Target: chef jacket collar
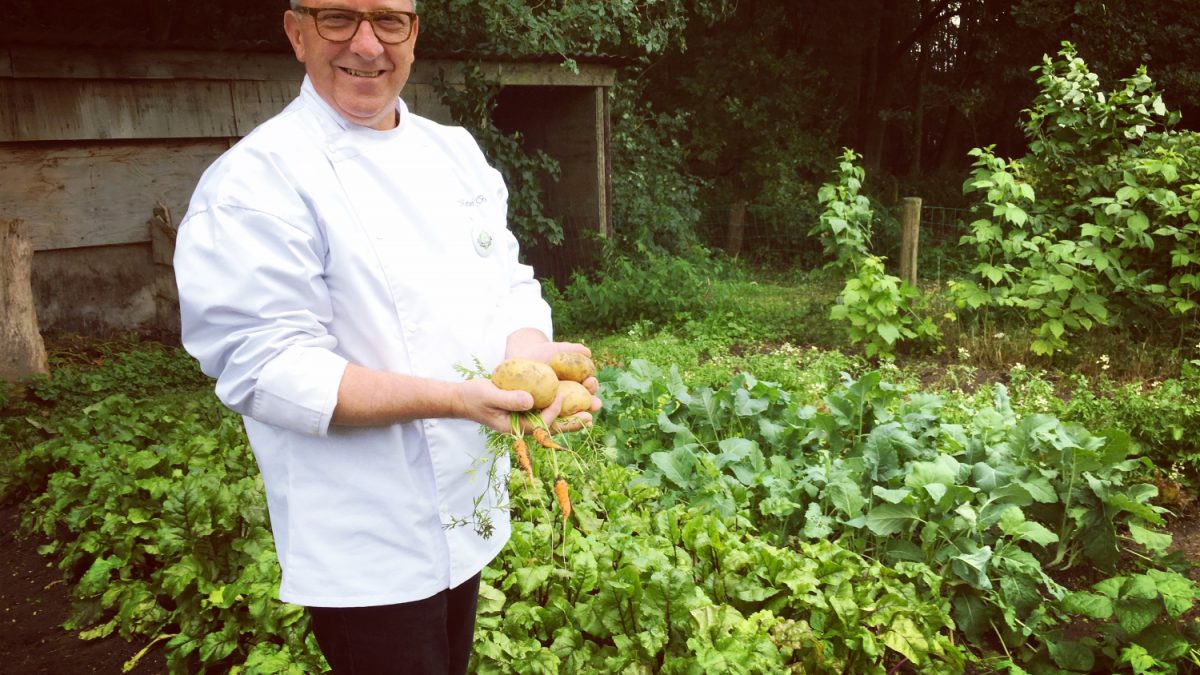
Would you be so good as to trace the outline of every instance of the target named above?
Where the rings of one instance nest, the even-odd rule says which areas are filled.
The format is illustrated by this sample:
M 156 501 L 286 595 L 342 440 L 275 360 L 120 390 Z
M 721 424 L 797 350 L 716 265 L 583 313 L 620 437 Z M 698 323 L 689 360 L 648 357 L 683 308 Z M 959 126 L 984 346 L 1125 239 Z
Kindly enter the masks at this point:
M 356 124 L 345 119 L 317 93 L 309 78 L 306 74 L 302 83 L 300 96 L 306 104 L 319 112 L 316 116 L 325 134 L 327 148 L 339 155 L 349 151 L 351 155 L 360 153 L 352 149 L 362 144 L 369 144 L 389 141 L 403 133 L 408 126 L 410 114 L 408 108 L 403 99 L 397 97 L 395 106 L 400 121 L 395 128 L 383 131 Z

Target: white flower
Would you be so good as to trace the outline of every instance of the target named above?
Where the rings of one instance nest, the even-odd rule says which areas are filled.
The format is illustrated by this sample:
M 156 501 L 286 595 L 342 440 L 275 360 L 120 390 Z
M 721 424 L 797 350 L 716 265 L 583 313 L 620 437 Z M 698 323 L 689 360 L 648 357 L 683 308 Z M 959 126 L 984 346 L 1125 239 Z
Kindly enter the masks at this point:
M 964 347 L 958 347 L 958 358 L 961 360 L 967 360 L 970 358 L 970 354 L 968 350 Z
M 998 332 L 993 336 L 995 340 L 996 339 L 1001 340 L 1005 338 L 1006 334 L 1003 332 Z

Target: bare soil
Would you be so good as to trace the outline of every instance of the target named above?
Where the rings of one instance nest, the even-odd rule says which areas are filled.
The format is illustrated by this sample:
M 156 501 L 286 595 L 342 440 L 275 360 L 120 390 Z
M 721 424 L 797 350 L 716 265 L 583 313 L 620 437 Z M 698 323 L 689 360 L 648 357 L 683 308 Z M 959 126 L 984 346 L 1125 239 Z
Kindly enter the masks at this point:
M 11 504 L 0 507 L 0 626 L 0 671 L 8 675 L 46 674 L 51 675 L 71 675 L 89 673 L 120 674 L 124 663 L 140 650 L 142 646 L 131 644 L 118 636 L 86 641 L 61 627 L 69 613 L 71 588 L 64 581 L 62 573 L 50 559 L 38 553 L 37 548 L 47 542 L 37 537 L 23 537 L 20 533 L 20 505 Z M 154 675 L 168 672 L 161 648 L 157 647 L 147 653 L 130 673 L 137 675 Z

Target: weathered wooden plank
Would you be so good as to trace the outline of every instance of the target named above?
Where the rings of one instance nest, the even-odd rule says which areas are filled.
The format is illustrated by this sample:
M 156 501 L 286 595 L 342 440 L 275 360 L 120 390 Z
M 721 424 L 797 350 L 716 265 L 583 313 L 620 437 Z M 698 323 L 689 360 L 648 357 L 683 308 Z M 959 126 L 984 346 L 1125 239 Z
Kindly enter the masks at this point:
M 154 295 L 155 281 L 155 268 L 150 259 L 150 247 L 147 243 L 36 252 L 34 257 L 32 280 L 40 327 L 44 333 L 70 333 L 100 335 L 157 328 L 157 315 Z
M 176 219 L 182 218 L 199 177 L 207 166 L 229 146 L 226 140 L 172 141 L 153 143 L 97 143 L 65 145 L 0 144 L 0 219 L 22 219 L 28 224 L 35 251 L 150 241 L 148 222 L 157 203 L 163 202 Z
M 277 81 L 236 81 L 230 83 L 236 132 L 238 136 L 244 136 L 260 124 L 273 116 L 294 100 L 300 91 L 301 81 L 297 80 L 285 82 Z
M 27 79 L 156 79 L 239 80 L 293 82 L 303 78 L 305 68 L 289 53 L 267 53 L 212 52 L 188 50 L 143 50 L 68 48 L 17 45 L 7 49 L 8 71 L 0 67 L 0 76 Z M 578 63 L 579 73 L 573 73 L 554 62 L 523 63 L 513 62 L 488 62 L 483 67 L 487 75 L 509 85 L 576 86 L 612 86 L 616 71 L 611 65 Z M 448 59 L 418 59 L 414 65 L 410 81 L 429 85 L 443 70 L 453 83 L 462 83 L 462 62 Z
M 0 77 L 13 77 L 11 53 L 9 48 L 0 48 Z
M 173 79 L 297 81 L 304 75 L 303 66 L 290 54 L 213 52 L 185 50 L 143 50 L 68 48 L 36 46 L 15 46 L 10 48 L 11 72 L 9 77 L 43 79 Z
M 0 79 L 0 102 L 8 102 L 7 108 L 0 108 L 0 125 L 1 141 L 95 140 L 104 139 L 229 137 L 237 134 L 228 83 L 212 81 L 157 81 Z

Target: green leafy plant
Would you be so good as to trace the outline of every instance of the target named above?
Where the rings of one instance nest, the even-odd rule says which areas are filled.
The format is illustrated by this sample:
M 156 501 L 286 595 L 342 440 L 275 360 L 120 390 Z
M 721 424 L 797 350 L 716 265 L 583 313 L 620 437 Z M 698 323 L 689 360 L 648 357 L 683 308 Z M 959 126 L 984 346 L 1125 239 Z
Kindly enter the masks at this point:
M 891 355 L 900 340 L 937 338 L 941 333 L 931 318 L 920 316 L 923 295 L 900 278 L 885 273 L 883 258 L 870 254 L 871 229 L 874 216 L 869 199 L 861 193 L 866 171 L 856 164 L 861 158 L 855 151 L 846 149 L 840 162 L 836 182 L 824 185 L 817 195 L 825 209 L 812 233 L 821 236 L 827 256 L 834 258 L 826 266 L 849 277 L 836 305 L 829 312 L 832 319 L 848 324 L 847 333 L 853 342 L 864 343 L 867 356 Z
M 965 423 L 943 421 L 943 400 L 927 393 L 909 397 L 874 371 L 824 395 L 820 402 L 793 403 L 788 393 L 743 373 L 722 389 L 690 391 L 675 374 L 666 375 L 648 364 L 636 363 L 616 381 L 605 381 L 606 399 L 626 412 L 608 440 L 618 461 L 642 468 L 644 483 L 663 490 L 664 504 L 682 503 L 730 518 L 773 542 L 834 540 L 851 551 L 897 564 L 924 564 L 946 580 L 942 588 L 952 603 L 955 629 L 985 654 L 996 648 L 995 666 L 1070 668 L 1086 659 L 1116 667 L 1124 651 L 1140 649 L 1165 663 L 1179 660 L 1178 645 L 1200 637 L 1196 623 L 1179 623 L 1180 612 L 1195 606 L 1198 586 L 1177 572 L 1166 552 L 1171 537 L 1162 531 L 1164 510 L 1152 503 L 1158 488 L 1138 479 L 1152 469 L 1123 432 L 1109 428 L 1099 435 L 1042 413 L 1021 417 L 1012 410 L 1006 390 L 998 387 L 992 407 L 974 408 Z M 1081 641 L 1065 598 L 1085 588 L 1065 586 L 1060 579 L 1080 576 L 1107 587 L 1132 574 L 1163 579 L 1163 586 L 1142 586 L 1148 620 L 1136 630 L 1122 633 L 1097 625 Z
M 976 218 L 962 242 L 975 247 L 980 261 L 972 271 L 975 277 L 952 285 L 960 306 L 976 309 L 994 307 L 1027 320 L 1033 326 L 1032 352 L 1047 355 L 1070 348 L 1069 336 L 1101 324 L 1130 328 L 1167 323 L 1183 334 L 1194 329 L 1200 276 L 1200 258 L 1195 254 L 1200 240 L 1200 143 L 1194 133 L 1173 130 L 1179 115 L 1169 111 L 1143 67 L 1107 94 L 1071 45 L 1065 43 L 1056 60 L 1045 57 L 1038 80 L 1041 91 L 1026 114 L 1025 128 L 1030 154 L 1010 161 L 996 156 L 992 146 L 971 151 L 977 159 L 963 190 L 976 197 Z
M 932 672 L 1167 672 L 1186 667 L 1200 639 L 1195 613 L 1200 590 L 1171 546 L 1154 486 L 1142 479 L 1153 469 L 1127 434 L 1111 427 L 1095 431 L 1013 402 L 999 385 L 986 397 L 948 399 L 890 381 L 895 365 L 870 371 L 844 357 L 825 359 L 795 348 L 779 349 L 776 357 L 805 372 L 787 387 L 732 369 L 712 386 L 691 386 L 679 372 L 639 360 L 600 371 L 605 403 L 592 430 L 573 437 L 570 450 L 533 457 L 534 486 L 521 474 L 496 477 L 509 482 L 514 535 L 498 559 L 484 572 L 473 670 L 477 672 Z M 162 644 L 172 672 L 318 672 L 322 664 L 302 609 L 275 601 L 278 569 L 266 524 L 265 500 L 240 421 L 209 394 L 182 391 L 142 398 L 107 393 L 66 415 L 44 418 L 45 438 L 21 452 L 11 469 L 35 496 L 23 524 L 51 538 L 43 553 L 53 556 L 73 586 L 75 604 L 68 625 L 90 638 L 118 634 L 150 648 Z M 549 485 L 568 466 L 573 510 L 564 520 L 549 498 Z M 1012 384 L 1023 400 L 1053 392 L 1027 373 Z M 87 372 L 107 392 L 106 365 Z M 79 389 L 63 377 L 64 392 Z
M 171 672 L 248 668 L 246 664 L 289 663 L 282 672 L 319 671 L 321 658 L 308 642 L 307 616 L 302 607 L 280 604 L 274 599 L 280 575 L 269 530 L 263 488 L 239 418 L 222 407 L 211 394 L 190 398 L 164 396 L 152 402 L 115 394 L 103 398 L 55 426 L 52 437 L 19 455 L 12 468 L 30 483 L 49 472 L 44 491 L 33 500 L 23 524 L 51 538 L 41 552 L 54 555 L 74 589 L 72 611 L 64 626 L 91 640 L 115 634 L 146 647 L 130 663 L 130 668 L 148 648 L 162 642 Z
M 565 332 L 595 330 L 617 330 L 639 322 L 655 325 L 677 325 L 692 317 L 698 311 L 697 306 L 713 302 L 715 287 L 709 274 L 702 270 L 701 263 L 683 257 L 648 254 L 642 258 L 610 254 L 597 271 L 589 275 L 577 272 L 562 293 L 551 294 L 556 322 Z
M 614 121 L 612 144 L 613 231 L 616 249 L 635 255 L 688 256 L 699 243 L 696 228 L 701 215 L 698 201 L 701 183 L 686 172 L 684 149 L 676 138 L 689 120 L 681 113 L 670 114 L 654 111 L 638 95 L 637 83 L 619 79 L 611 94 Z

